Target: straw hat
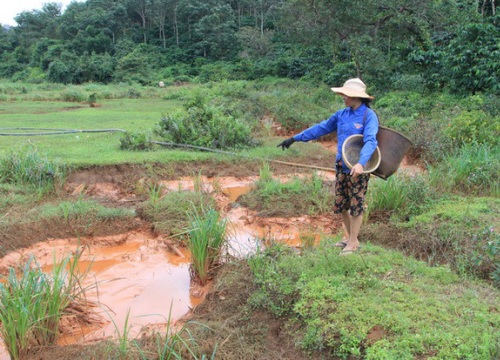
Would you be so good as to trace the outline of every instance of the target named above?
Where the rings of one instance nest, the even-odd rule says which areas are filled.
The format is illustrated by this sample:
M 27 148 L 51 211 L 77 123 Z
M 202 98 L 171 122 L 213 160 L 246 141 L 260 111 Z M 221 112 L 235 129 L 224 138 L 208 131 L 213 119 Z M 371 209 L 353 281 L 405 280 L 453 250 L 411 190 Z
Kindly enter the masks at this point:
M 344 84 L 343 87 L 335 87 L 330 89 L 337 94 L 345 95 L 349 97 L 360 98 L 367 98 L 373 101 L 374 97 L 366 94 L 366 85 L 358 78 L 348 79 Z

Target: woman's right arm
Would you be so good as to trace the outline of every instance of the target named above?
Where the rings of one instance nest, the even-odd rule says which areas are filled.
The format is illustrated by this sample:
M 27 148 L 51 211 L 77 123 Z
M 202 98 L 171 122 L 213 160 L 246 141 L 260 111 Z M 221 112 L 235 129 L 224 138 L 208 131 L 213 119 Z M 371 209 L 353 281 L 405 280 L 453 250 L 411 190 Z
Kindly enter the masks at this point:
M 324 135 L 328 134 L 332 132 L 337 131 L 338 119 L 337 112 L 330 117 L 330 118 L 312 126 L 309 128 L 294 136 L 293 137 L 295 141 L 300 141 L 305 142 L 317 139 Z

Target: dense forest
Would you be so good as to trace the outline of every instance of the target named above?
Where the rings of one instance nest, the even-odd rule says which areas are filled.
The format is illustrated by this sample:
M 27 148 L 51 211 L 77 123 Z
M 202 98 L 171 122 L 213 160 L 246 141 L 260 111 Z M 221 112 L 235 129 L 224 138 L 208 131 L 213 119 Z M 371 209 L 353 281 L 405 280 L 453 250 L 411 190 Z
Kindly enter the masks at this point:
M 378 91 L 393 90 L 433 91 L 442 90 L 465 94 L 500 94 L 500 17 L 495 0 L 187 0 L 88 0 L 70 4 L 64 12 L 56 2 L 45 4 L 42 9 L 22 12 L 16 17 L 17 27 L 0 27 L 0 78 L 34 83 L 46 81 L 79 84 L 89 82 L 136 82 L 147 84 L 192 81 L 206 82 L 227 79 L 255 79 L 272 76 L 319 81 L 332 85 L 341 84 L 348 77 L 359 76 Z

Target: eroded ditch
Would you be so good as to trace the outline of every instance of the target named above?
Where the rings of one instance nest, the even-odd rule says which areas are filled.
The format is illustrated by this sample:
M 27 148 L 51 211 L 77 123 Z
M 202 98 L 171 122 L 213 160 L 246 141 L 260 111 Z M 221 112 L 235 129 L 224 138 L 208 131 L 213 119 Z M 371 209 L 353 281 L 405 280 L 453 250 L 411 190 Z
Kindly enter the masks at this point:
M 12 252 L 0 259 L 0 272 L 5 274 L 9 267 L 18 265 L 32 255 L 48 273 L 55 259 L 60 259 L 84 247 L 80 268 L 90 267 L 87 298 L 93 306 L 84 313 L 84 322 L 70 316 L 62 321 L 59 345 L 77 343 L 82 344 L 103 339 L 116 339 L 127 325 L 130 338 L 135 338 L 142 334 L 164 329 L 169 318 L 172 325 L 180 319 L 188 317 L 191 309 L 202 302 L 210 284 L 203 288 L 192 281 L 189 273 L 190 255 L 184 248 L 172 246 L 166 238 L 153 232 L 148 228 L 111 236 L 53 239 L 38 243 L 30 247 Z M 235 257 L 245 257 L 262 247 L 262 240 L 266 238 L 282 242 L 297 248 L 301 246 L 300 233 L 305 229 L 319 233 L 336 233 L 340 228 L 340 219 L 334 215 L 316 216 L 302 216 L 294 218 L 260 218 L 256 213 L 237 204 L 238 197 L 249 191 L 259 177 L 205 177 L 159 180 L 164 193 L 171 191 L 189 191 L 198 186 L 215 198 L 222 215 L 229 220 L 229 254 Z M 112 181 L 93 181 L 88 183 L 76 176 L 77 181 L 68 181 L 66 191 L 76 197 L 82 196 L 131 207 L 141 200 L 136 194 L 126 191 L 118 184 Z M 334 173 L 319 173 L 321 177 L 331 181 Z M 301 174 L 291 174 L 279 178 L 284 181 Z

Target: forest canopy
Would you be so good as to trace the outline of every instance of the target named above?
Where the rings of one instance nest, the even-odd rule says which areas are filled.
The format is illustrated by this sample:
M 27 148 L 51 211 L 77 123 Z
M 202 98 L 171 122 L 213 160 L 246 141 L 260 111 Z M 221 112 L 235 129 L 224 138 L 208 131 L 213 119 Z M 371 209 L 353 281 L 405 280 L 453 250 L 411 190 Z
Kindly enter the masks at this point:
M 341 84 L 346 78 L 357 76 L 373 85 L 378 91 L 393 90 L 433 91 L 445 89 L 458 94 L 500 93 L 500 17 L 494 0 L 335 0 L 89 0 L 70 4 L 64 12 L 56 2 L 46 3 L 41 9 L 22 12 L 16 18 L 17 26 L 0 28 L 0 78 L 34 83 L 45 81 L 79 84 L 89 82 L 137 82 L 151 85 L 159 81 L 172 82 L 195 81 L 203 82 L 227 79 L 255 79 L 271 76 L 320 81 L 332 86 Z

